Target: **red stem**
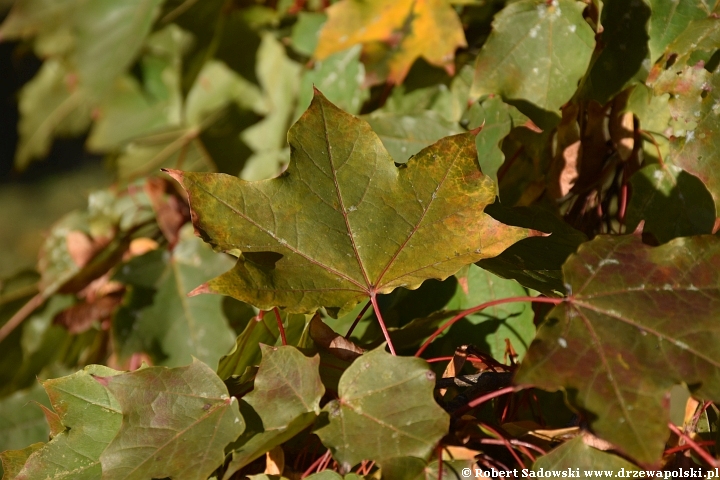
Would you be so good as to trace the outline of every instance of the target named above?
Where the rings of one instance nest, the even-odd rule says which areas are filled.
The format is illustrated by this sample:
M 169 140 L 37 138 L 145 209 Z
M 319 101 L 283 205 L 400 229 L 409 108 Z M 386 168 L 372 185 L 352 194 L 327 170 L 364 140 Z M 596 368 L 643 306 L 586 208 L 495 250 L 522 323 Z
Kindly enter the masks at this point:
M 425 360 L 429 363 L 435 363 L 445 361 L 452 361 L 454 357 L 446 356 L 448 357 L 438 357 L 427 359 Z M 483 363 L 484 365 L 485 361 L 484 360 L 475 358 L 468 356 L 465 360 L 475 363 Z
M 624 224 L 626 211 L 627 207 L 628 191 L 628 186 L 626 182 L 626 178 L 625 170 L 623 170 L 622 179 L 622 183 L 620 189 L 620 193 L 618 215 L 618 220 L 621 226 Z
M 367 303 L 359 313 L 355 320 L 346 334 L 344 338 L 349 339 L 352 333 L 359 322 L 371 304 L 371 301 L 368 301 Z
M 688 444 L 674 447 L 665 450 L 663 455 L 668 455 L 687 450 L 692 448 L 692 446 Z M 699 446 L 711 446 L 715 445 L 715 441 L 705 441 L 695 442 Z
M 506 394 L 515 392 L 517 387 L 513 386 L 508 386 L 477 398 L 473 400 L 463 407 L 457 410 L 456 413 L 458 415 L 462 414 L 489 400 Z
M 287 345 L 287 341 L 285 332 L 283 324 L 280 313 L 277 307 L 273 307 L 273 310 L 275 314 L 280 334 L 281 335 L 282 345 Z
M 507 303 L 528 301 L 538 303 L 548 303 L 557 305 L 566 300 L 562 298 L 532 297 L 527 296 L 521 296 L 517 297 L 512 297 L 490 301 L 469 309 L 465 310 L 461 312 L 439 327 L 423 344 L 414 355 L 418 358 L 434 340 L 446 329 L 466 316 L 477 312 L 489 307 Z
M 682 439 L 689 445 L 691 449 L 697 453 L 707 464 L 713 467 L 717 467 L 720 466 L 720 462 L 716 461 L 711 455 L 687 435 L 678 429 L 673 423 L 669 422 L 668 425 L 671 431 L 672 431 Z
M 508 440 L 493 428 L 486 424 L 482 424 L 482 427 L 488 430 L 497 436 L 500 437 L 500 441 L 504 444 L 506 448 L 511 454 L 518 464 L 520 466 L 524 466 L 522 460 L 517 454 L 510 444 Z
M 375 293 L 371 293 L 371 302 L 373 306 L 375 313 L 388 345 L 390 351 L 393 356 L 397 356 L 394 347 L 383 319 L 381 315 L 377 300 Z
M 301 479 L 303 479 L 312 474 L 315 469 L 330 455 L 330 450 L 328 449 L 325 454 L 320 457 L 314 461 L 306 471 L 302 474 Z

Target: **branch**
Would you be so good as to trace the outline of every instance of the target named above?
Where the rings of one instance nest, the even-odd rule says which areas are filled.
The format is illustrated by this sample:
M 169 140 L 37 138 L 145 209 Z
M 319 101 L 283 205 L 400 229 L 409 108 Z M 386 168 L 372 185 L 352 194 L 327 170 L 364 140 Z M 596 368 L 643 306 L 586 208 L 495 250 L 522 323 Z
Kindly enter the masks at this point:
M 6 322 L 0 329 L 0 343 L 34 311 L 46 300 L 42 293 L 37 293 Z

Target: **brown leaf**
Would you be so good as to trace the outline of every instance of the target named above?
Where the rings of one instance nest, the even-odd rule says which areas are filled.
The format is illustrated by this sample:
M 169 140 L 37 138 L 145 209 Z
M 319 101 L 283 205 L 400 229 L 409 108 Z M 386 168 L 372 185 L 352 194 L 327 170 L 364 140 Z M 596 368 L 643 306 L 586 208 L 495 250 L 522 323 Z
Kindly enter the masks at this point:
M 81 333 L 88 330 L 92 325 L 96 321 L 100 322 L 110 316 L 122 301 L 124 294 L 124 289 L 99 298 L 92 302 L 86 301 L 76 304 L 64 310 L 55 316 L 53 323 L 65 327 L 70 333 L 75 334 Z
M 563 150 L 562 155 L 564 165 L 559 177 L 559 188 L 560 198 L 561 198 L 568 194 L 574 185 L 578 177 L 578 159 L 581 153 L 581 142 L 578 140 Z
M 310 323 L 310 336 L 319 346 L 327 350 L 341 360 L 352 361 L 363 354 L 365 350 L 357 346 L 353 343 L 335 332 L 321 320 L 319 315 L 315 314 Z
M 141 238 L 136 238 L 131 241 L 128 250 L 124 259 L 126 261 L 133 257 L 142 255 L 158 248 L 158 243 L 154 240 L 150 238 L 144 237 L 139 237 Z
M 557 128 L 556 141 L 556 150 L 549 174 L 550 182 L 548 186 L 548 192 L 553 199 L 559 199 L 568 194 L 579 176 L 579 159 L 581 152 L 580 132 L 578 124 L 579 107 L 574 104 L 569 104 L 562 109 L 562 120 Z
M 163 179 L 155 177 L 150 177 L 146 180 L 145 187 L 145 191 L 149 198 L 153 209 L 156 215 L 156 219 L 159 227 L 163 234 L 170 244 L 170 248 L 173 248 L 179 239 L 179 230 L 189 219 L 189 210 L 186 203 L 182 202 L 176 195 L 168 195 L 169 187 L 168 182 Z
M 42 404 L 38 402 L 32 401 L 39 407 L 40 407 L 44 414 L 47 422 L 50 428 L 50 437 L 51 439 L 57 435 L 65 430 L 65 426 L 64 426 L 60 417 L 56 412 Z
M 282 475 L 284 469 L 285 461 L 284 452 L 282 446 L 278 445 L 273 448 L 266 453 L 266 467 L 264 473 L 270 475 Z
M 79 267 L 83 267 L 90 261 L 97 251 L 93 241 L 88 235 L 80 231 L 75 230 L 69 232 L 66 237 L 66 242 L 68 251 L 74 263 Z

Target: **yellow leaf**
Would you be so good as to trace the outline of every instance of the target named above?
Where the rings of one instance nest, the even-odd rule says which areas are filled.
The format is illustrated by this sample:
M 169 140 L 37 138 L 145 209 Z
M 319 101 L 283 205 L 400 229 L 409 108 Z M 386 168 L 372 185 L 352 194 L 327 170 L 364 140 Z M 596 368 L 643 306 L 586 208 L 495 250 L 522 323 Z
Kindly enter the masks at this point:
M 362 43 L 383 42 L 391 48 L 388 58 L 388 81 L 392 83 L 401 83 L 415 60 L 421 56 L 431 64 L 445 68 L 450 74 L 454 73 L 454 53 L 456 49 L 467 45 L 462 26 L 456 13 L 446 0 L 400 0 L 393 2 L 382 0 L 343 0 L 328 8 L 328 20 L 321 32 L 315 55 L 316 59 L 321 60 L 332 54 Z

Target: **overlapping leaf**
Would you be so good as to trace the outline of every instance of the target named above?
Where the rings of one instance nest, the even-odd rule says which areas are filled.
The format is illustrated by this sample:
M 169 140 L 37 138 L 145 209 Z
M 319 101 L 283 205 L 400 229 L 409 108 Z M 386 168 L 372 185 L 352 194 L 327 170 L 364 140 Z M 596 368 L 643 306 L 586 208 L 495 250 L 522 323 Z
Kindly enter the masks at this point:
M 158 251 L 137 258 L 129 263 L 116 275 L 116 279 L 140 287 L 147 282 L 156 290 L 152 306 L 124 315 L 117 319 L 114 332 L 120 355 L 126 357 L 139 349 L 152 355 L 155 365 L 177 366 L 189 363 L 193 356 L 210 365 L 217 365 L 218 359 L 232 347 L 233 334 L 222 311 L 222 298 L 209 296 L 188 298 L 186 294 L 203 282 L 223 272 L 232 266 L 232 260 L 227 256 L 214 254 L 210 248 L 193 235 L 192 228 L 188 225 L 180 231 L 180 240 L 170 256 Z
M 195 359 L 191 365 L 170 369 L 163 367 L 150 367 L 112 377 L 105 377 L 100 379 L 117 400 L 122 410 L 122 425 L 117 435 L 101 454 L 103 480 L 124 480 L 172 477 L 178 480 L 205 480 L 224 460 L 224 448 L 242 432 L 244 425 L 236 399 L 229 397 L 226 387 L 210 368 Z
M 356 46 L 344 51 L 333 54 L 324 60 L 315 62 L 312 70 L 305 71 L 302 77 L 297 105 L 295 110 L 294 119 L 298 119 L 311 103 L 315 87 L 323 92 L 329 100 L 347 112 L 357 114 L 369 95 L 369 90 L 362 88 L 365 77 L 364 65 L 360 62 L 361 46 Z
M 711 233 L 715 222 L 715 206 L 712 197 L 699 179 L 673 165 L 648 165 L 637 172 L 629 179 L 633 192 L 628 206 L 626 219 L 628 231 L 634 230 L 641 220 L 645 221 L 643 232 L 650 232 L 662 243 L 677 237 Z
M 343 373 L 339 385 L 339 399 L 329 403 L 322 409 L 328 413 L 330 423 L 316 432 L 324 443 L 330 449 L 334 458 L 347 469 L 365 459 L 380 460 L 404 456 L 427 457 L 447 430 L 449 417 L 437 404 L 433 398 L 435 377 L 423 360 L 416 358 L 391 356 L 381 347 L 361 356 Z
M 677 77 L 679 84 L 675 87 L 677 95 L 671 103 L 671 110 L 675 119 L 675 136 L 670 143 L 670 156 L 673 163 L 701 179 L 715 200 L 716 210 L 720 211 L 720 171 L 717 167 L 719 161 L 720 143 L 720 75 L 713 75 L 705 82 L 706 71 L 702 69 L 690 68 Z
M 648 74 L 649 66 L 647 59 L 648 52 L 646 26 L 651 11 L 644 2 L 630 2 L 623 0 L 607 0 L 603 2 L 602 17 L 603 30 L 601 38 L 602 50 L 595 54 L 589 71 L 580 90 L 582 97 L 605 104 L 616 94 L 635 81 L 644 81 Z
M 648 44 L 652 63 L 656 61 L 664 52 L 665 48 L 675 40 L 688 26 L 694 20 L 698 20 L 709 17 L 712 12 L 712 7 L 702 0 L 693 0 L 674 2 L 668 2 L 664 0 L 649 0 L 649 5 L 652 11 L 648 28 L 649 39 Z
M 490 177 L 497 183 L 498 179 L 497 174 L 505 159 L 504 155 L 500 147 L 504 139 L 514 127 L 519 126 L 530 120 L 516 109 L 516 108 L 504 103 L 500 98 L 494 97 L 486 99 L 480 103 L 475 103 L 467 113 L 468 127 L 473 128 L 482 127 L 481 131 L 476 138 L 476 144 L 483 172 Z
M 497 257 L 481 260 L 477 265 L 501 277 L 515 280 L 525 287 L 534 289 L 549 296 L 562 296 L 564 289 L 561 268 L 568 256 L 576 251 L 579 245 L 588 240 L 585 235 L 569 226 L 553 213 L 537 206 L 508 208 L 500 204 L 494 204 L 487 210 L 494 218 L 506 223 L 535 229 L 550 234 L 546 237 L 534 237 L 525 239 L 513 245 Z
M 431 64 L 446 68 L 451 73 L 454 69 L 454 53 L 457 48 L 466 46 L 465 36 L 458 15 L 445 0 L 402 0 L 390 3 L 379 0 L 364 1 L 356 0 L 343 0 L 327 9 L 328 19 L 321 31 L 315 57 L 320 60 L 359 43 L 385 42 L 390 48 L 387 79 L 393 83 L 401 83 L 415 60 L 421 56 Z
M 254 390 L 242 399 L 241 411 L 247 422 L 247 429 L 233 445 L 233 458 L 223 478 L 228 479 L 236 471 L 276 446 L 288 440 L 312 424 L 320 411 L 319 403 L 325 391 L 318 372 L 319 357 L 308 358 L 292 346 L 275 347 L 262 346 L 263 357 L 255 382 Z
M 583 3 L 572 0 L 522 0 L 508 4 L 494 19 L 492 33 L 478 55 L 472 93 L 476 97 L 489 94 L 501 94 L 505 99 L 526 100 L 545 110 L 555 111 L 571 98 L 577 88 L 577 83 L 588 67 L 595 44 L 593 31 L 582 17 Z
M 55 479 L 71 478 L 81 480 L 97 480 L 101 474 L 100 455 L 119 430 L 121 421 L 120 405 L 93 377 L 97 375 L 110 377 L 119 373 L 104 366 L 92 365 L 81 371 L 69 376 L 46 381 L 43 385 L 47 392 L 53 407 L 66 429 L 57 435 L 48 443 L 30 455 L 21 471 L 16 475 L 15 480 L 32 480 L 40 478 Z
M 248 182 L 222 175 L 170 172 L 188 192 L 196 229 L 219 250 L 244 252 L 233 270 L 209 282 L 201 291 L 227 294 L 265 309 L 280 305 L 294 312 L 310 312 L 321 306 L 347 309 L 372 294 L 389 292 L 400 286 L 416 289 L 426 278 L 445 278 L 466 264 L 495 255 L 530 232 L 501 224 L 481 212 L 494 198 L 495 184 L 478 169 L 473 133 L 449 137 L 420 152 L 402 169 L 397 168 L 368 124 L 339 110 L 318 93 L 309 109 L 288 134 L 293 151 L 293 161 L 281 178 L 260 182 Z
M 18 449 L 35 442 L 47 440 L 49 429 L 42 411 L 36 402 L 49 406 L 47 396 L 40 385 L 36 384 L 32 388 L 22 391 L 15 392 L 14 394 L 0 400 L 0 429 L 3 433 L 0 443 L 0 452 L 5 450 Z
M 574 474 L 576 468 L 600 470 L 611 472 L 611 476 L 619 473 L 622 469 L 626 472 L 634 472 L 639 470 L 637 466 L 618 456 L 593 448 L 585 443 L 583 437 L 579 436 L 572 440 L 566 442 L 540 458 L 533 465 L 533 471 L 538 472 L 542 469 L 546 471 L 566 471 L 570 469 Z M 587 476 L 584 471 L 580 471 L 580 475 Z
M 412 156 L 446 136 L 460 133 L 461 129 L 453 123 L 446 120 L 434 111 L 425 111 L 417 115 L 405 115 L 388 112 L 379 112 L 369 115 L 365 119 L 382 141 L 383 145 L 396 163 L 405 163 Z
M 637 235 L 617 237 L 600 236 L 581 246 L 577 253 L 569 258 L 563 268 L 569 296 L 566 301 L 548 314 L 527 354 L 516 379 L 517 383 L 534 385 L 547 389 L 567 388 L 575 405 L 591 413 L 591 424 L 596 432 L 641 462 L 651 463 L 659 460 L 665 444 L 669 415 L 663 395 L 675 384 L 684 383 L 700 398 L 720 399 L 720 356 L 716 347 L 720 334 L 716 319 L 720 311 L 720 239 L 714 236 L 679 238 L 659 247 L 645 246 Z
M 402 480 L 462 480 L 469 477 L 462 473 L 464 469 L 471 468 L 473 473 L 469 478 L 474 477 L 474 470 L 478 465 L 472 460 L 463 460 L 443 461 L 442 471 L 442 475 L 439 475 L 439 468 L 438 461 L 427 462 L 423 459 L 414 457 L 401 457 L 383 461 L 380 466 L 381 473 L 383 479 Z
M 49 2 L 42 0 L 24 0 L 17 3 L 0 29 L 0 37 L 9 38 L 37 36 L 34 46 L 41 56 L 54 58 L 44 64 L 41 72 L 21 93 L 24 112 L 21 130 L 21 145 L 15 158 L 18 168 L 25 168 L 31 159 L 46 154 L 54 135 L 79 134 L 89 125 L 89 104 L 100 98 L 118 76 L 131 64 L 144 42 L 161 2 L 157 0 L 135 0 L 118 4 L 77 1 Z M 68 71 L 62 63 L 71 64 L 76 70 Z M 58 56 L 65 57 L 63 62 Z

